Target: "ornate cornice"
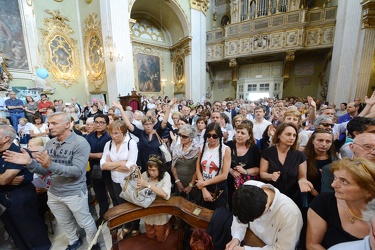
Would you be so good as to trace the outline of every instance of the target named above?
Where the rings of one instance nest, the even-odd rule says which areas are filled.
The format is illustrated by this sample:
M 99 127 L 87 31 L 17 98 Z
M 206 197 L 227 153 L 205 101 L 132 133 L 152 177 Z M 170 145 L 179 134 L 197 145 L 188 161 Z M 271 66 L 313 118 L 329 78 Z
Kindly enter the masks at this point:
M 207 11 L 209 7 L 209 2 L 211 1 L 207 0 L 190 0 L 190 5 L 192 9 L 197 9 L 195 10 L 202 11 L 206 16 Z
M 375 1 L 371 0 L 373 1 L 367 1 L 362 3 L 362 12 L 363 28 L 375 28 Z
M 179 42 L 174 45 L 170 47 L 171 53 L 171 61 L 176 61 L 174 60 L 178 57 L 183 57 L 183 58 L 191 54 L 191 37 L 186 37 L 182 39 Z

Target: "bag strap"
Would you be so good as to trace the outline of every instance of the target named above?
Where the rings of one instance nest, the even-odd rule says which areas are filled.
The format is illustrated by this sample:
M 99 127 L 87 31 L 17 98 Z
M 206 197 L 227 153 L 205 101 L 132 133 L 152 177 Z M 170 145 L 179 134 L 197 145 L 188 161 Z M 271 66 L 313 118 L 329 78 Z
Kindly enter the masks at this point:
M 113 142 L 111 139 L 109 147 L 109 151 L 111 151 L 112 146 L 112 142 Z M 130 149 L 130 142 L 131 138 L 130 138 L 127 145 L 128 149 L 129 151 Z
M 161 146 L 163 144 L 161 139 L 156 130 L 153 130 L 154 133 L 158 139 L 158 140 Z
M 122 190 L 124 192 L 126 190 L 130 180 L 132 178 L 132 174 L 130 174 L 130 175 L 126 177 L 126 181 Z M 137 176 L 137 178 L 140 179 L 141 177 L 141 173 L 139 168 L 137 167 L 136 166 L 136 171 L 135 169 Z M 140 190 L 140 187 L 137 186 L 136 191 L 136 192 L 137 198 Z

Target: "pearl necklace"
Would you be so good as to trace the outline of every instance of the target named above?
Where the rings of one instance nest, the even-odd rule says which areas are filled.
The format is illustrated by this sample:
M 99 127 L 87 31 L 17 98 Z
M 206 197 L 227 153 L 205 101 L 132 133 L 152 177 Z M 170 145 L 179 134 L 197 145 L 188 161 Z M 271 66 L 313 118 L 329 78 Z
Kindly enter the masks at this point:
M 348 203 L 345 201 L 346 204 L 349 212 L 352 216 L 349 218 L 349 222 L 352 224 L 356 223 L 355 222 L 355 219 L 362 221 L 364 221 L 363 218 L 357 216 L 353 213 L 349 207 Z

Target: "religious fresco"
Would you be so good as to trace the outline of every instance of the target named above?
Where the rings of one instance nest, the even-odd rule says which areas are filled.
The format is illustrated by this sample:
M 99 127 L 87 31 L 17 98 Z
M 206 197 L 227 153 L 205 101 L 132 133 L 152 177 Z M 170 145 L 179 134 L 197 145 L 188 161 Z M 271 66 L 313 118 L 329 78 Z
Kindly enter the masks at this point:
M 137 54 L 138 86 L 138 90 L 141 92 L 160 92 L 161 90 L 160 71 L 160 58 L 157 56 L 142 54 L 138 53 L 140 54 Z
M 2 6 L 0 9 L 0 51 L 2 51 L 6 54 L 9 59 L 8 63 L 10 68 L 17 69 L 29 69 L 27 55 L 25 45 L 25 40 L 23 34 L 22 23 L 19 5 L 17 0 L 0 0 L 0 6 Z

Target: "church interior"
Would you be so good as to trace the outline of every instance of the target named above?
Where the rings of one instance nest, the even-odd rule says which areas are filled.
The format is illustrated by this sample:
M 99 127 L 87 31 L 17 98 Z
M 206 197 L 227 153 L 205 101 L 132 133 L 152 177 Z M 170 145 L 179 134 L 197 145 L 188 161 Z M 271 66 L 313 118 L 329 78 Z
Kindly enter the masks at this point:
M 24 0 L 12 1 L 0 0 L 3 6 L 9 6 L 0 10 L 1 91 L 0 98 L 6 98 L 9 90 L 15 90 L 19 98 L 30 93 L 37 98 L 40 93 L 48 93 L 51 99 L 61 99 L 69 101 L 70 97 L 77 97 L 78 103 L 84 103 L 95 98 L 104 98 L 108 103 L 135 90 L 139 96 L 174 96 L 194 101 L 234 99 L 254 100 L 263 97 L 305 97 L 309 95 L 321 100 L 338 103 L 369 95 L 375 90 L 375 44 L 374 1 L 302 0 L 105 0 Z

